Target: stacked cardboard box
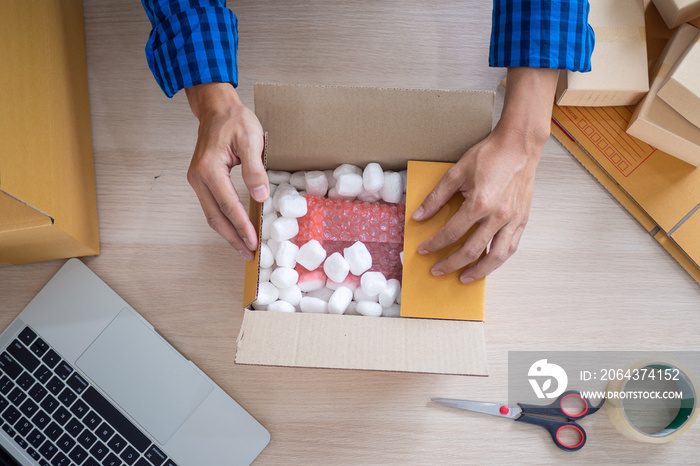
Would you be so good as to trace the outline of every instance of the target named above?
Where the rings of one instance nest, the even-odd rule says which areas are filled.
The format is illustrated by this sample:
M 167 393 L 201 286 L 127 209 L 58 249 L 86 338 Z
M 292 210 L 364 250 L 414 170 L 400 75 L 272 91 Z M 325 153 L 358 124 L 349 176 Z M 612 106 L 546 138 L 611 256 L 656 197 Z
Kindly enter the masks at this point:
M 661 14 L 669 28 L 674 28 L 686 22 L 689 22 L 700 17 L 700 0 L 653 0 L 654 4 Z

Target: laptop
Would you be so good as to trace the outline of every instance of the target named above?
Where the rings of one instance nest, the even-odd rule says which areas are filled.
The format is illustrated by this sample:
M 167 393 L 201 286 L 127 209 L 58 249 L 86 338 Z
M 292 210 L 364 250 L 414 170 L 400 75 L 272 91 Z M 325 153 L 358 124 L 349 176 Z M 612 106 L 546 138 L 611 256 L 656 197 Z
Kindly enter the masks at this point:
M 0 464 L 39 465 L 219 466 L 251 463 L 269 442 L 269 432 L 190 361 L 185 358 L 155 331 L 153 327 L 78 259 L 70 259 L 0 336 Z

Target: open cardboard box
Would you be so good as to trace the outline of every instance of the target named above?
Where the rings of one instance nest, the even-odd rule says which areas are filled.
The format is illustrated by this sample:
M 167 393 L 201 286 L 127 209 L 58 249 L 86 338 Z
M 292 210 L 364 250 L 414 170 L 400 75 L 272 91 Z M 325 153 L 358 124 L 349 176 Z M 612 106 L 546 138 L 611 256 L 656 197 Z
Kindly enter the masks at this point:
M 15 264 L 99 254 L 96 199 L 88 95 L 82 4 L 80 0 L 55 1 L 51 0 L 10 0 L 0 2 L 0 64 L 5 72 L 0 73 L 0 100 L 2 107 L 0 114 L 0 265 Z
M 254 88 L 256 113 L 267 132 L 266 163 L 269 169 L 292 171 L 332 169 L 344 162 L 364 166 L 370 162 L 380 162 L 385 170 L 405 170 L 408 160 L 421 160 L 455 162 L 473 145 L 489 133 L 492 127 L 494 92 L 411 90 L 259 84 Z M 298 313 L 280 313 L 252 310 L 249 305 L 257 296 L 259 256 L 254 259 L 246 264 L 244 291 L 245 314 L 238 340 L 237 363 L 265 365 L 419 372 L 486 376 L 487 372 L 483 321 L 467 321 Z M 251 201 L 250 216 L 256 226 L 261 224 L 261 205 Z

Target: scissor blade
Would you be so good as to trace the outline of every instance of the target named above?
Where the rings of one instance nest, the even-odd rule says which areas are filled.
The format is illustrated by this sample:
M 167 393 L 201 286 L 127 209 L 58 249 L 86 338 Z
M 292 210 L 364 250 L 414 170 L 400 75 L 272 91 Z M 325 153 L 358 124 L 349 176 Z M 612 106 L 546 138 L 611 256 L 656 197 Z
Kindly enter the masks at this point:
M 507 405 L 496 403 L 454 399 L 440 398 L 433 398 L 432 401 L 437 403 L 456 408 L 466 410 L 477 412 L 513 419 L 517 418 L 522 412 L 521 408 L 517 405 Z

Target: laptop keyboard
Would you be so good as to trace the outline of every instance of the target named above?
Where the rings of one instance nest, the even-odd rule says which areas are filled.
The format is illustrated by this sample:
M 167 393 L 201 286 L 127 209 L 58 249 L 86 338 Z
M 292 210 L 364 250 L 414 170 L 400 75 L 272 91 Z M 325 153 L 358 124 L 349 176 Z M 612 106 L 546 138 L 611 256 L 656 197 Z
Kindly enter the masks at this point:
M 178 466 L 175 462 L 167 457 L 150 439 L 80 375 L 29 327 L 25 327 L 19 335 L 0 356 L 0 421 L 2 430 L 42 466 L 66 466 L 70 465 L 89 466 Z

